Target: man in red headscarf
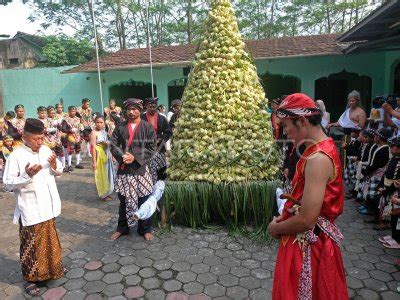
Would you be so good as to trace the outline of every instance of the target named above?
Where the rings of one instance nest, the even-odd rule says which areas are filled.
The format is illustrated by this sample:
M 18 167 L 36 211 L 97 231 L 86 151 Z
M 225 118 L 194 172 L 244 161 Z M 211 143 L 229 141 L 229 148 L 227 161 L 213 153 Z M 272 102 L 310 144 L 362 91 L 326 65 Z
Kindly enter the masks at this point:
M 306 95 L 298 93 L 289 96 L 280 104 L 277 113 L 288 139 L 293 140 L 296 147 L 304 143 L 307 147 L 297 165 L 293 180 L 291 193 L 283 197 L 288 199 L 283 210 L 282 216 L 273 219 L 268 228 L 270 234 L 274 237 L 280 239 L 280 243 L 274 277 L 273 294 L 273 299 L 348 299 L 345 275 L 339 244 L 342 236 L 334 221 L 342 213 L 344 204 L 344 190 L 340 160 L 333 140 L 327 137 L 321 126 L 321 113 L 317 108 L 313 100 Z

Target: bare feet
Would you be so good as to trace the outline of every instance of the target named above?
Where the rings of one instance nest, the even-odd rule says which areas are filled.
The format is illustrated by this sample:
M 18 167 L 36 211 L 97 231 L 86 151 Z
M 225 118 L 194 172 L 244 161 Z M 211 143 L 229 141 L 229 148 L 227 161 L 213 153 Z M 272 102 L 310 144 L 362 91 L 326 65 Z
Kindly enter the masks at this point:
M 111 240 L 115 241 L 116 240 L 122 236 L 122 233 L 118 232 L 114 232 L 111 237 Z
M 145 233 L 144 236 L 145 240 L 148 241 L 154 240 L 152 239 L 154 238 L 152 233 Z

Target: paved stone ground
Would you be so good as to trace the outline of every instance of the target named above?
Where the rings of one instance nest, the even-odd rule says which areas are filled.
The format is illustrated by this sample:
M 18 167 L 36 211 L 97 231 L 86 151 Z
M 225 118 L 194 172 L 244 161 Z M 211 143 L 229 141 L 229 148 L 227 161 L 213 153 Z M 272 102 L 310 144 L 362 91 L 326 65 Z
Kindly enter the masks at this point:
M 69 271 L 63 279 L 47 283 L 46 287 L 41 288 L 41 299 L 125 299 L 129 298 L 168 299 L 270 299 L 277 244 L 267 246 L 256 244 L 246 240 L 230 238 L 222 229 L 216 232 L 204 231 L 194 231 L 190 229 L 177 227 L 169 234 L 157 232 L 153 242 L 146 242 L 134 232 L 116 242 L 109 241 L 109 237 L 115 228 L 118 205 L 117 200 L 105 203 L 97 199 L 91 171 L 85 170 L 77 170 L 70 174 L 66 175 L 59 179 L 58 184 L 63 202 L 63 212 L 58 221 L 58 228 L 63 249 L 64 262 Z M 400 251 L 384 249 L 377 240 L 380 235 L 355 212 L 355 204 L 348 199 L 344 215 L 339 219 L 339 224 L 345 237 L 343 244 L 343 251 L 350 297 L 356 299 L 400 299 L 397 289 L 400 283 L 400 269 L 395 266 L 395 260 L 399 257 Z M 0 230 L 0 299 L 25 299 L 22 290 L 23 283 L 18 259 L 19 249 L 18 228 L 12 224 L 12 214 L 14 207 L 13 195 L 1 193 Z

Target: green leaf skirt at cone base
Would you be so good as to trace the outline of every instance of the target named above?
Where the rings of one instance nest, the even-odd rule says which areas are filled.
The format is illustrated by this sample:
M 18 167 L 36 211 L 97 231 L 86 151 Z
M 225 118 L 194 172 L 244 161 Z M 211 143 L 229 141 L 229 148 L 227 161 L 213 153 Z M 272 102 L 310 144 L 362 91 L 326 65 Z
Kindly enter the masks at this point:
M 208 228 L 215 225 L 224 225 L 231 233 L 244 235 L 257 240 L 270 240 L 267 230 L 268 225 L 272 218 L 276 207 L 275 194 L 279 181 L 258 181 L 238 183 L 227 183 L 215 184 L 206 182 L 176 181 L 169 181 L 166 186 L 165 193 L 165 206 L 168 225 L 177 224 L 191 227 L 192 228 Z

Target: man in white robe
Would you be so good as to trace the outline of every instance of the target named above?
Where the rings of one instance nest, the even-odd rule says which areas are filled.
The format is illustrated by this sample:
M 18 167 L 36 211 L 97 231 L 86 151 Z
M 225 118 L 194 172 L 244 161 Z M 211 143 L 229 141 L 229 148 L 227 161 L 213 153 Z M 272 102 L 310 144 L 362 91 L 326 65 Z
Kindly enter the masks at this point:
M 47 146 L 43 145 L 44 139 L 44 124 L 38 119 L 27 119 L 22 137 L 23 145 L 11 153 L 5 167 L 3 181 L 7 188 L 14 192 L 17 202 L 14 214 L 14 223 L 19 225 L 19 230 L 21 243 L 20 252 L 20 259 L 23 277 L 26 282 L 25 291 L 30 296 L 37 296 L 40 292 L 36 283 L 53 279 L 58 279 L 64 276 L 64 269 L 61 257 L 61 247 L 56 229 L 55 219 L 61 212 L 61 203 L 54 176 L 62 175 L 62 163 L 57 160 L 55 155 Z

